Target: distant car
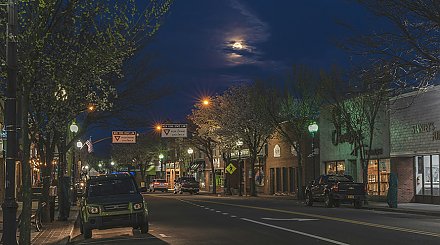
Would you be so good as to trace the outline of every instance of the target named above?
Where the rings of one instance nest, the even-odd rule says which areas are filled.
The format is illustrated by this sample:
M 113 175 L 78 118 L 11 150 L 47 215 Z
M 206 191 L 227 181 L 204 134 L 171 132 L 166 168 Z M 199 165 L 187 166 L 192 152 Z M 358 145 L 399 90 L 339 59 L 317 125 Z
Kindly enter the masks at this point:
M 306 205 L 312 206 L 314 201 L 319 201 L 324 202 L 325 207 L 339 207 L 340 203 L 353 203 L 355 208 L 361 208 L 363 203 L 366 198 L 366 194 L 365 185 L 362 183 L 355 183 L 352 177 L 348 175 L 322 175 L 316 180 L 311 181 L 309 185 L 306 187 L 305 192 Z
M 180 193 L 178 194 L 183 194 L 183 192 L 187 192 L 191 194 L 198 194 L 199 192 L 199 182 L 196 181 L 194 177 L 181 177 L 176 180 L 175 179 L 174 188 L 174 194 Z
M 166 180 L 164 179 L 153 179 L 149 186 L 149 191 L 151 192 L 155 192 L 156 190 L 164 192 L 167 192 L 169 186 Z
M 131 227 L 134 229 L 140 228 L 141 233 L 148 233 L 149 228 L 148 219 L 148 211 L 146 202 L 138 189 L 134 178 L 128 174 L 113 174 L 107 175 L 92 177 L 87 181 L 85 192 L 82 196 L 80 204 L 80 230 L 85 239 L 92 238 L 92 229 L 107 229 L 119 227 Z

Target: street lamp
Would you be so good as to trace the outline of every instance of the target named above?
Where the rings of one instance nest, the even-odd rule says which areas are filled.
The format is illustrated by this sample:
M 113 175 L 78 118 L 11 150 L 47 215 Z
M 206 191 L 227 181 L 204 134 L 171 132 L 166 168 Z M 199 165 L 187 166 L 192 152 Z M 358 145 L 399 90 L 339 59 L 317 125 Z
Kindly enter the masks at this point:
M 165 175 L 163 165 L 162 160 L 164 157 L 165 156 L 161 153 L 160 155 L 159 153 L 159 160 L 161 168 L 161 174 L 163 178 Z
M 242 196 L 242 172 L 241 155 L 241 148 L 243 144 L 244 143 L 240 140 L 239 139 L 236 143 L 237 148 L 238 146 L 239 154 L 238 162 L 239 174 L 239 196 Z
M 77 179 L 78 173 L 77 175 L 78 169 L 78 167 L 75 161 L 75 150 L 73 147 L 71 158 L 72 156 L 72 160 L 71 164 L 72 164 L 71 168 L 69 167 L 71 170 L 72 183 L 73 189 L 72 198 L 71 203 L 72 201 L 72 205 L 76 205 L 77 197 L 76 195 L 77 191 L 76 184 L 78 180 Z M 74 122 L 73 121 L 69 128 L 74 138 L 79 129 L 78 125 Z
M 313 161 L 312 159 L 313 173 L 313 179 L 317 178 L 316 177 L 315 174 L 315 156 L 314 141 L 315 135 L 319 128 L 316 122 L 313 121 L 308 127 L 308 131 L 311 133 L 312 137 L 312 153 Z
M 190 159 L 189 170 L 188 173 L 189 171 L 191 175 L 191 165 L 193 162 L 193 154 L 194 152 L 192 148 L 188 148 L 188 149 L 187 151 L 190 156 Z

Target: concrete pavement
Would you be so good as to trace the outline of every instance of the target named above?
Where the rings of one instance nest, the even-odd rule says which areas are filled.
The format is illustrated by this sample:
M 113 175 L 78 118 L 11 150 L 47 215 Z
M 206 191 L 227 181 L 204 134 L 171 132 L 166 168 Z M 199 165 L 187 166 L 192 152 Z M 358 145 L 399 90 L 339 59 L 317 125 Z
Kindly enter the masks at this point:
M 39 245 L 46 244 L 68 244 L 72 235 L 73 229 L 78 216 L 79 210 L 78 206 L 71 207 L 70 215 L 67 221 L 56 221 L 47 223 L 43 223 L 42 231 L 39 232 L 35 230 L 35 226 L 31 228 L 31 244 Z M 1 210 L 0 215 L 0 236 L 2 235 L 3 229 L 3 213 Z M 37 210 L 37 202 L 33 202 L 32 206 L 33 210 Z M 20 214 L 22 205 L 19 202 L 19 207 L 17 211 L 17 216 Z M 55 217 L 58 217 L 58 211 L 55 211 Z M 17 231 L 17 242 L 18 240 L 19 234 Z

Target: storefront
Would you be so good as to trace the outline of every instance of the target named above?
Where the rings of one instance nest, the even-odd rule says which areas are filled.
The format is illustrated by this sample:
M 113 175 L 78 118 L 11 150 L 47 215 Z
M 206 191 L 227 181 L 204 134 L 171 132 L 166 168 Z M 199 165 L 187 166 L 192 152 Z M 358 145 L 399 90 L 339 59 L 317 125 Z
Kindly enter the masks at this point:
M 439 181 L 440 129 L 440 94 L 440 86 L 436 86 L 430 88 L 424 92 L 417 92 L 409 93 L 394 99 L 390 102 L 391 112 L 390 116 L 391 158 L 392 171 L 397 171 L 399 183 L 398 197 L 402 201 L 440 204 Z

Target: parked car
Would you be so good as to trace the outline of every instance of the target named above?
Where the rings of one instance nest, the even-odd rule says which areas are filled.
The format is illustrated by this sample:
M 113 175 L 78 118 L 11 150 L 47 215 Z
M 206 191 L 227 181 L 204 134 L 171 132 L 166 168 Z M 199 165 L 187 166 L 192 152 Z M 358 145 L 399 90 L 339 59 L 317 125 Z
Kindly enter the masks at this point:
M 140 228 L 141 233 L 147 233 L 149 229 L 147 204 L 138 189 L 134 178 L 128 174 L 113 174 L 91 177 L 87 182 L 85 192 L 82 196 L 80 204 L 80 230 L 86 239 L 91 238 L 93 229 L 107 229 L 119 227 L 131 227 L 134 229 Z
M 149 187 L 149 191 L 151 192 L 155 192 L 156 190 L 164 192 L 167 192 L 169 186 L 166 180 L 164 179 L 153 179 L 152 183 L 150 183 Z
M 306 187 L 305 192 L 306 205 L 312 206 L 314 201 L 324 202 L 325 207 L 338 207 L 342 203 L 353 203 L 355 208 L 361 208 L 363 203 L 366 199 L 366 194 L 365 185 L 362 183 L 355 183 L 352 177 L 348 175 L 321 175 L 317 180 L 311 181 L 309 185 Z
M 194 177 L 181 177 L 176 180 L 175 179 L 174 188 L 174 194 L 178 194 L 177 193 L 183 194 L 183 192 L 188 192 L 191 194 L 198 194 L 199 192 L 199 182 L 196 181 Z

